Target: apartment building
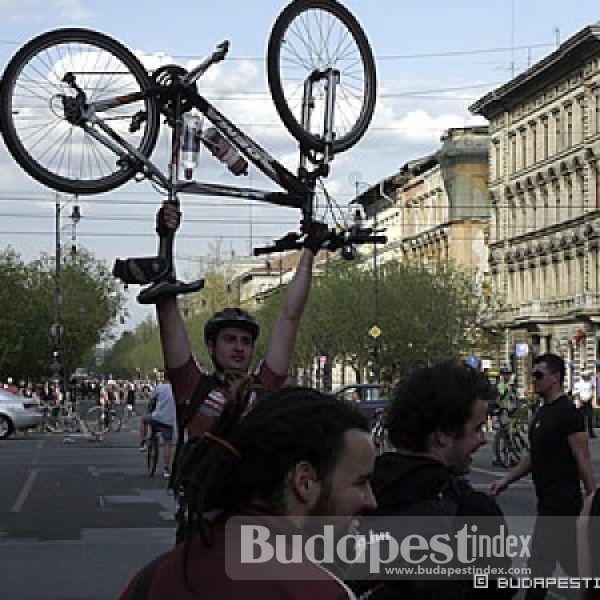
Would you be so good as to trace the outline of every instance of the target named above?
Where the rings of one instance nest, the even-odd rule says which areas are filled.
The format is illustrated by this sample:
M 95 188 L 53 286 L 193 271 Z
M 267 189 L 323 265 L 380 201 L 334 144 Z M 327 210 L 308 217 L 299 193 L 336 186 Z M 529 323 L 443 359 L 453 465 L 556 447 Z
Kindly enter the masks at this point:
M 489 185 L 491 201 L 490 268 L 498 317 L 507 331 L 504 360 L 516 359 L 521 375 L 521 390 L 528 384 L 532 357 L 546 351 L 556 352 L 567 360 L 569 387 L 582 368 L 591 367 L 600 356 L 600 263 L 598 259 L 600 231 L 600 179 L 598 175 L 598 158 L 600 154 L 600 23 L 581 30 L 539 62 L 501 87 L 487 94 L 470 107 L 471 112 L 484 116 L 490 122 Z
M 379 227 L 385 227 L 388 243 L 378 250 L 381 261 L 396 259 L 425 264 L 445 263 L 450 262 L 483 275 L 487 272 L 487 234 L 490 216 L 489 197 L 487 181 L 489 136 L 487 127 L 450 128 L 441 136 L 441 148 L 434 153 L 405 163 L 395 174 L 365 191 L 356 201 L 364 206 L 367 217 L 374 220 Z

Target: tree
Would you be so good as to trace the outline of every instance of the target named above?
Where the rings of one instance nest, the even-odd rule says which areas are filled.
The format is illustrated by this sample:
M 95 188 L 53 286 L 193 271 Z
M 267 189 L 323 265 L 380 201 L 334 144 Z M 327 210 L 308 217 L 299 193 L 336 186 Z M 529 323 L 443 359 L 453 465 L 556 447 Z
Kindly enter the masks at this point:
M 0 338 L 0 375 L 5 376 L 21 374 L 26 364 L 25 355 L 29 346 L 37 339 L 39 330 L 41 326 L 38 313 L 34 308 L 37 299 L 36 290 L 32 289 L 31 275 L 30 270 L 17 253 L 9 247 L 0 253 L 0 301 L 2 308 L 0 315 L 0 330 L 2 334 Z M 45 333 L 50 330 L 46 328 Z
M 46 255 L 26 265 L 16 253 L 9 249 L 0 254 L 0 278 L 3 304 L 2 341 L 0 345 L 0 374 L 37 378 L 50 375 L 53 344 L 51 329 L 55 319 L 55 275 L 54 260 Z M 66 377 L 82 361 L 89 357 L 103 336 L 107 334 L 124 305 L 124 299 L 105 264 L 95 259 L 89 252 L 82 248 L 76 255 L 64 256 L 61 268 L 61 312 L 63 361 Z
M 390 260 L 379 267 L 379 325 L 381 329 L 379 360 L 383 377 L 392 379 L 401 376 L 417 364 L 431 364 L 442 360 L 457 359 L 465 352 L 471 352 L 495 332 L 489 325 L 489 317 L 473 276 L 452 266 L 434 265 L 427 268 Z M 323 275 L 315 278 L 298 333 L 292 368 L 312 373 L 315 357 L 326 354 L 329 364 L 345 364 L 353 369 L 359 382 L 373 360 L 373 339 L 367 334 L 374 321 L 374 281 L 370 263 L 358 264 L 332 260 Z M 188 335 L 201 364 L 210 365 L 203 338 L 204 324 L 214 310 L 233 304 L 223 280 L 216 276 L 207 278 L 208 285 L 199 297 L 194 315 L 186 319 Z M 281 309 L 287 286 L 280 286 L 264 297 L 255 312 L 262 331 L 256 346 L 256 357 L 264 356 L 270 333 Z M 144 341 L 137 331 L 134 337 L 135 344 L 114 347 L 121 352 L 120 364 L 143 366 L 142 357 L 151 356 L 154 361 L 158 350 L 158 335 L 154 324 L 151 335 Z

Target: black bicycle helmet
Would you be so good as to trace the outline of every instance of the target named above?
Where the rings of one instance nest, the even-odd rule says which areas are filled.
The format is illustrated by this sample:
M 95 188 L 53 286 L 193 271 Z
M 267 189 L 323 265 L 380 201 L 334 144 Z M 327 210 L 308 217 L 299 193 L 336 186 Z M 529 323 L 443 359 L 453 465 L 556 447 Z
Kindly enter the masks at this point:
M 247 331 L 251 334 L 253 342 L 255 342 L 259 334 L 260 328 L 254 317 L 240 308 L 226 308 L 215 313 L 206 323 L 204 329 L 204 338 L 206 343 L 215 341 L 221 329 L 228 327 L 233 327 L 243 329 Z

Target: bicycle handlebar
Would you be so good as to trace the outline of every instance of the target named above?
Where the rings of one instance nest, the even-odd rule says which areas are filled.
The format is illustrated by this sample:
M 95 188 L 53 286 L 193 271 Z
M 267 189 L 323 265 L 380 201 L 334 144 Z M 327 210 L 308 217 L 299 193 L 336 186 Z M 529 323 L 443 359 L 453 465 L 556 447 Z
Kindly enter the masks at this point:
M 373 228 L 361 228 L 357 226 L 353 226 L 348 229 L 340 231 L 330 230 L 326 238 L 323 243 L 322 248 L 326 250 L 333 251 L 361 244 L 384 244 L 388 241 L 386 235 L 377 235 L 382 230 L 376 230 Z M 291 232 L 279 239 L 269 246 L 255 248 L 253 251 L 254 256 L 295 249 L 301 249 L 304 245 L 304 230 L 308 228 L 303 227 L 303 233 Z

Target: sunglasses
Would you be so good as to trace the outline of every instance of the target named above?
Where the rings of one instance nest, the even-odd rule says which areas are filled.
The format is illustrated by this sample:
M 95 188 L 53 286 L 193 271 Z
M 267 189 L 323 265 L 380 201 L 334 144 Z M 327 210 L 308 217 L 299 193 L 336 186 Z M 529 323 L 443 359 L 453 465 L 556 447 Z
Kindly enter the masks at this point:
M 532 377 L 537 380 L 541 379 L 545 377 L 545 373 L 541 371 L 533 371 L 532 373 Z

